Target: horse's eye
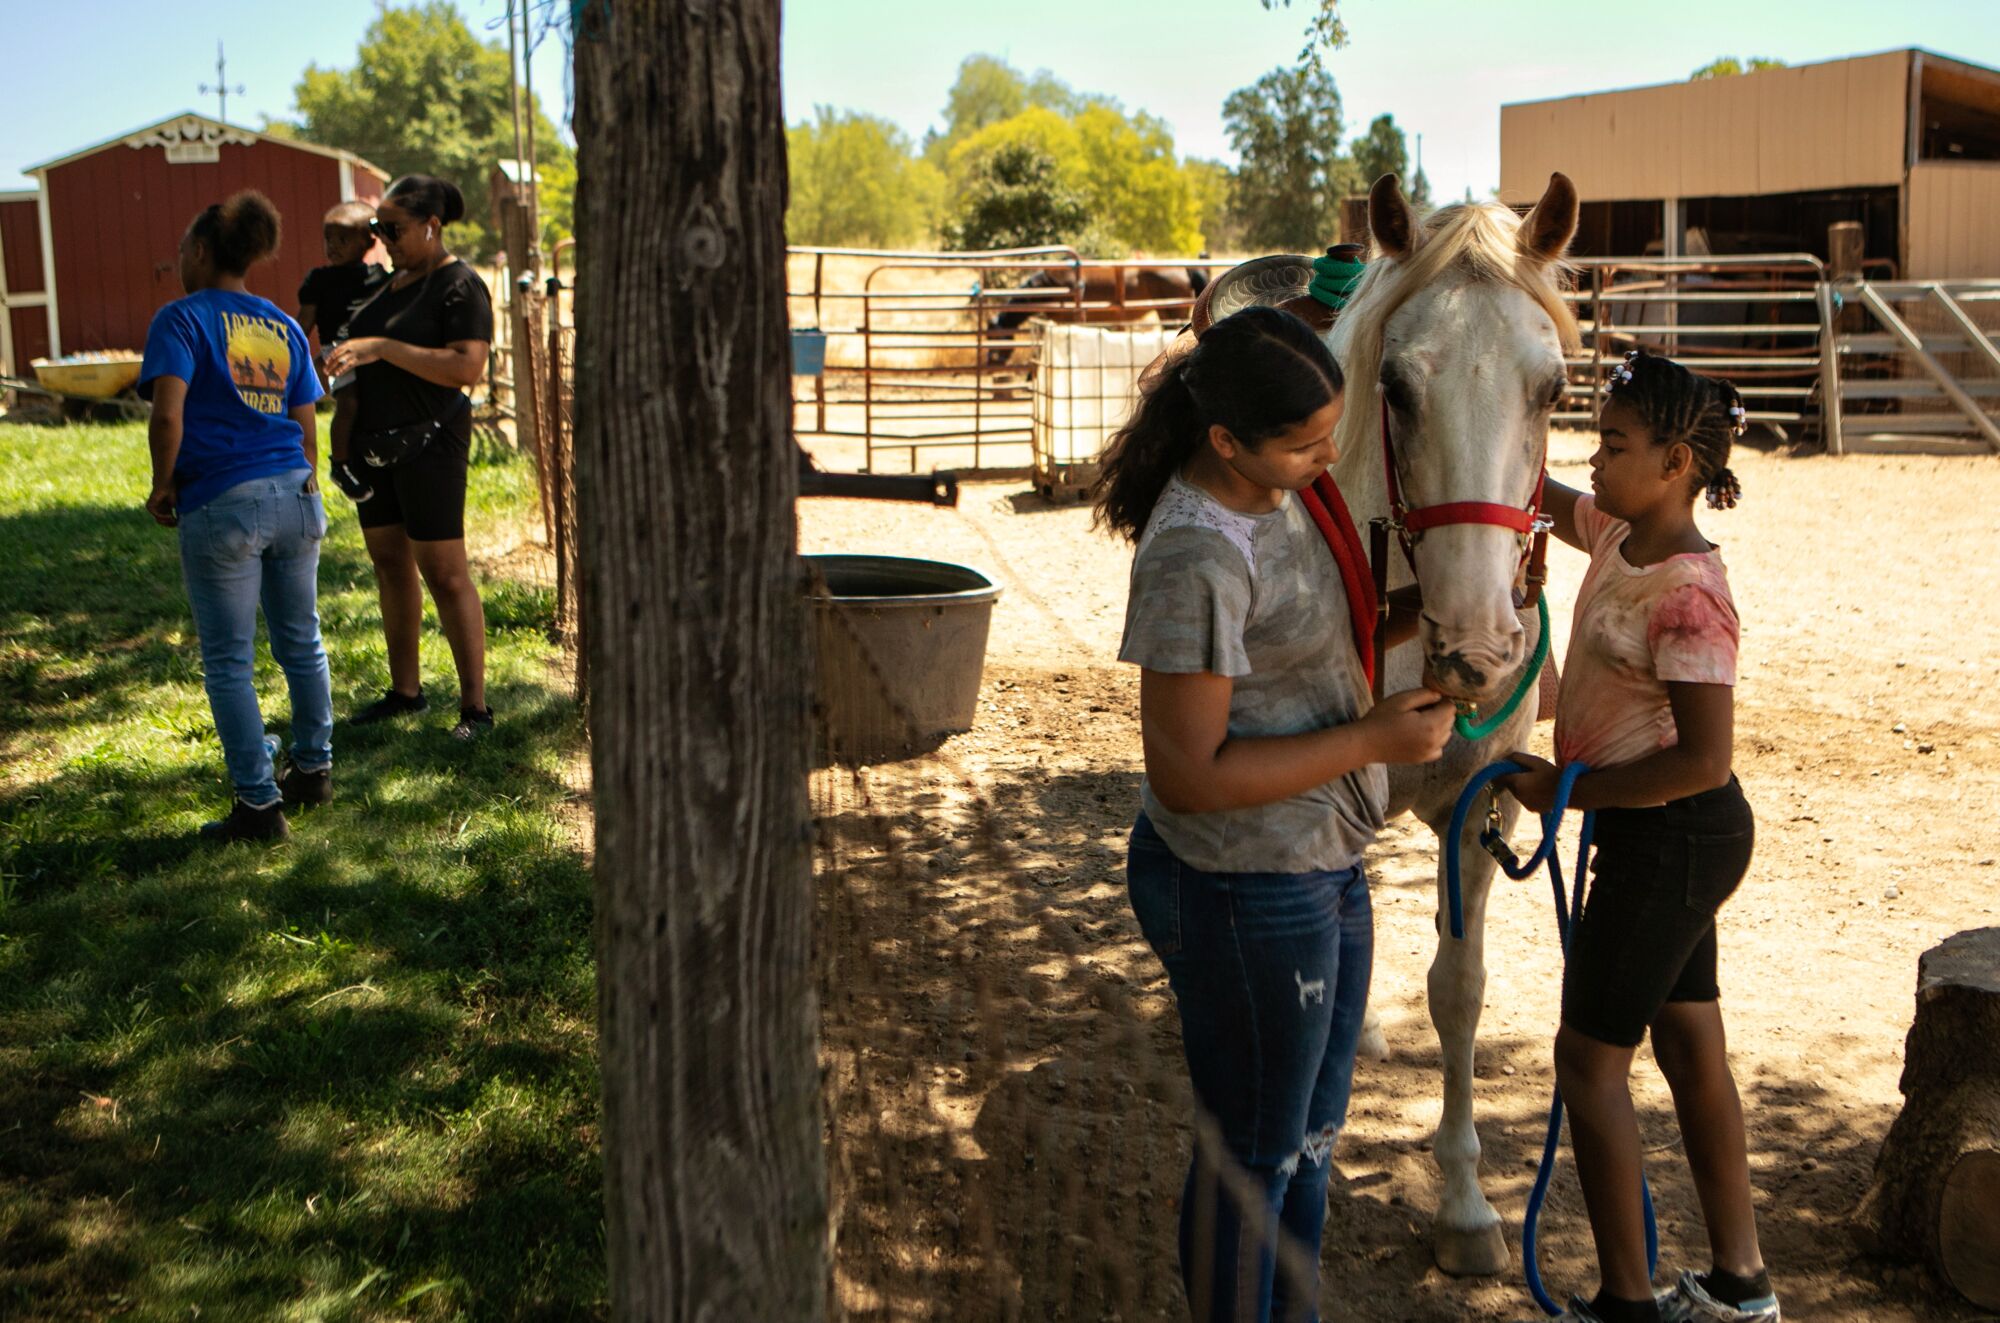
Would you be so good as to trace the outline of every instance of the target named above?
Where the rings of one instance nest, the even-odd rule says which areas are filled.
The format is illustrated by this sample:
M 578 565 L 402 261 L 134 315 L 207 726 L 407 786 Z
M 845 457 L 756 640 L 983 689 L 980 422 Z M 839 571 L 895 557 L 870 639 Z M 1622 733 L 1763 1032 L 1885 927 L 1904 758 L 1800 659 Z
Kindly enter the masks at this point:
M 1410 412 L 1413 404 L 1413 395 L 1408 385 L 1401 377 L 1393 376 L 1383 378 L 1380 384 L 1382 392 L 1390 407 L 1399 412 Z

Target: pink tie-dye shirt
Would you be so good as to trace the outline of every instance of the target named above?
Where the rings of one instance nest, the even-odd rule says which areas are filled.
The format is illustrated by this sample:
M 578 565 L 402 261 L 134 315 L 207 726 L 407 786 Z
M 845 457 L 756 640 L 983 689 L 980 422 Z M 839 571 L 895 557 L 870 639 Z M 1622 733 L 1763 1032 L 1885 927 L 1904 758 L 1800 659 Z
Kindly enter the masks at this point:
M 1678 742 L 1667 689 L 1668 682 L 1735 685 L 1739 621 L 1719 552 L 1679 554 L 1644 568 L 1627 563 L 1621 551 L 1631 525 L 1598 512 L 1594 498 L 1585 495 L 1576 501 L 1573 520 L 1591 558 L 1577 601 L 1566 662 L 1560 680 L 1554 741 L 1560 764 L 1581 761 L 1596 769 L 1629 764 Z

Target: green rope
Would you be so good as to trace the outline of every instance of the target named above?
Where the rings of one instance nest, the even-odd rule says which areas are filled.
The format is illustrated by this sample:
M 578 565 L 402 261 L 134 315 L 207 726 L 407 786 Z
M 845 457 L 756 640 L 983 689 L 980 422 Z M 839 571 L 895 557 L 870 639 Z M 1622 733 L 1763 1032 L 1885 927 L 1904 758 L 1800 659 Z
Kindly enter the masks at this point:
M 1312 261 L 1314 276 L 1308 289 L 1313 298 L 1336 311 L 1343 309 L 1365 270 L 1365 263 L 1322 256 Z
M 1535 688 L 1550 647 L 1550 624 L 1546 593 L 1536 599 L 1540 629 L 1534 656 L 1515 690 L 1495 715 L 1476 724 L 1468 719 L 1466 711 L 1461 709 L 1454 722 L 1454 730 L 1463 738 L 1473 741 L 1482 739 L 1496 731 L 1515 713 L 1530 691 Z

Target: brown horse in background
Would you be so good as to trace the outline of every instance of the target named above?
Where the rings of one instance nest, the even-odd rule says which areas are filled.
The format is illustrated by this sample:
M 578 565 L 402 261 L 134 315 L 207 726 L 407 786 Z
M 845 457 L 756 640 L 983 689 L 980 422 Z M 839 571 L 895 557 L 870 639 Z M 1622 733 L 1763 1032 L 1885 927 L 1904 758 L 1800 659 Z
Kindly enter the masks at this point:
M 988 304 L 1016 303 L 990 316 L 987 325 L 988 345 L 987 366 L 1004 366 L 1025 340 L 1019 329 L 1032 317 L 1045 317 L 1055 323 L 1117 323 L 1137 320 L 1153 310 L 1168 324 L 1187 320 L 1187 312 L 1174 307 L 1148 308 L 1148 304 L 1165 302 L 1186 303 L 1188 311 L 1209 281 L 1208 271 L 1201 267 L 1166 268 L 1112 264 L 1050 266 L 1033 273 L 1015 289 L 990 291 L 982 296 Z M 1081 297 L 1076 294 L 1079 276 L 1082 281 Z

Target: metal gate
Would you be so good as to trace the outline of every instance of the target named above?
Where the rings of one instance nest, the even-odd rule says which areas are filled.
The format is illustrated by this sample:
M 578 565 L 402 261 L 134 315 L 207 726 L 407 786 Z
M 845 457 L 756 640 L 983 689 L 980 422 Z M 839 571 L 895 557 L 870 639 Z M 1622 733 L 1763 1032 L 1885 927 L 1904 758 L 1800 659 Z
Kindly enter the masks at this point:
M 1041 314 L 1061 322 L 1183 324 L 1191 313 L 1195 290 L 1158 296 L 1129 293 L 1128 286 L 1171 285 L 1175 273 L 1227 269 L 1233 261 L 1201 259 L 1158 261 L 1087 260 L 1070 247 L 1051 247 L 960 253 L 794 247 L 790 251 L 788 293 L 794 329 L 810 326 L 825 334 L 825 362 L 795 397 L 798 430 L 815 444 L 861 471 L 916 471 L 943 463 L 963 471 L 1025 471 L 1031 467 L 1031 391 L 1034 365 L 1029 321 Z

